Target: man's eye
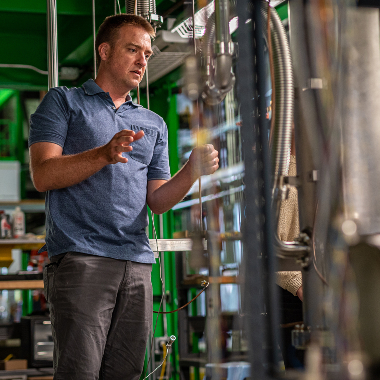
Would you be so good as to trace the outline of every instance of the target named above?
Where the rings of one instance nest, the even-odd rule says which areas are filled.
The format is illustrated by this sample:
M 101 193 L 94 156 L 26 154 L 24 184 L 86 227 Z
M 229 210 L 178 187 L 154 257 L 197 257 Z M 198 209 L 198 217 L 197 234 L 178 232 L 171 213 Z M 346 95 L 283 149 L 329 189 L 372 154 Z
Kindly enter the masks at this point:
M 136 52 L 136 49 L 132 48 L 128 49 L 132 52 Z
M 146 60 L 149 60 L 151 56 L 149 55 L 147 55 L 145 56 Z

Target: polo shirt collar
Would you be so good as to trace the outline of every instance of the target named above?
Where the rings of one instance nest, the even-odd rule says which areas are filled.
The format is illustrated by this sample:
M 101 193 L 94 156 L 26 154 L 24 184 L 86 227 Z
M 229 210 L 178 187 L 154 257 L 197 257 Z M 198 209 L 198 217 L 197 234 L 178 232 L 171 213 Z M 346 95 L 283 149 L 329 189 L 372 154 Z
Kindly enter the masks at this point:
M 93 79 L 90 79 L 86 81 L 82 86 L 86 95 L 91 95 L 89 96 L 95 95 L 101 93 L 105 93 L 105 91 L 97 85 Z M 126 97 L 126 102 L 128 102 L 130 101 L 133 106 L 138 107 L 142 107 L 142 106 L 133 102 L 131 96 L 128 94 Z

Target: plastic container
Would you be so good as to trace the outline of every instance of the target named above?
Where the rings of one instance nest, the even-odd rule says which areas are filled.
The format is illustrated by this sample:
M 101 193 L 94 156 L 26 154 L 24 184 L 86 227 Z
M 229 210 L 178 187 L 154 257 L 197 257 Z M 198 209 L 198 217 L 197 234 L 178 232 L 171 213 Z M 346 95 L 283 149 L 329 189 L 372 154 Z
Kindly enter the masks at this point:
M 25 215 L 24 213 L 19 206 L 17 206 L 13 214 L 13 237 L 15 238 L 19 238 L 24 236 L 25 234 Z
M 7 216 L 4 212 L 5 211 L 0 211 L 0 238 L 11 238 L 12 236 L 12 229 Z

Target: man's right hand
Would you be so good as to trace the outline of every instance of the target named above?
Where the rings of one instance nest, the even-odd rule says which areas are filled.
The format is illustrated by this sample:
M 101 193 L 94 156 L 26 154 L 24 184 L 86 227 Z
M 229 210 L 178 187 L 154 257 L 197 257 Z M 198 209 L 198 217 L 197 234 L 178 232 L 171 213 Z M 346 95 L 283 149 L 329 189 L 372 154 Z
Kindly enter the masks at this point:
M 141 130 L 136 133 L 130 130 L 122 130 L 114 135 L 111 141 L 102 147 L 103 153 L 106 159 L 109 164 L 123 163 L 127 163 L 128 159 L 121 154 L 125 152 L 129 152 L 133 150 L 133 148 L 130 144 L 140 139 L 144 136 L 144 132 Z
M 40 192 L 68 187 L 76 184 L 88 178 L 109 164 L 125 163 L 129 160 L 121 155 L 124 152 L 129 152 L 133 149 L 130 144 L 144 136 L 144 131 L 139 131 L 138 133 L 128 130 L 122 130 L 116 134 L 106 145 L 89 150 L 81 153 L 70 155 L 63 155 L 63 148 L 55 143 L 45 142 L 40 142 L 33 144 L 30 148 L 30 157 L 31 175 L 36 189 Z

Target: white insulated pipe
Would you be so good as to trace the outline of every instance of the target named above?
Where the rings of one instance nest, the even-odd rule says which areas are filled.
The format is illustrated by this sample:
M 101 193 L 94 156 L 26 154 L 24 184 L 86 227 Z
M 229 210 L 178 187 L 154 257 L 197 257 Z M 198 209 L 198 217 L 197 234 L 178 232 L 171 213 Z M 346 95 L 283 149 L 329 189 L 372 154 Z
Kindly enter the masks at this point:
M 48 89 L 59 86 L 58 81 L 59 80 L 58 73 L 58 57 L 57 34 L 57 7 L 56 0 L 47 0 L 47 32 L 48 54 Z

